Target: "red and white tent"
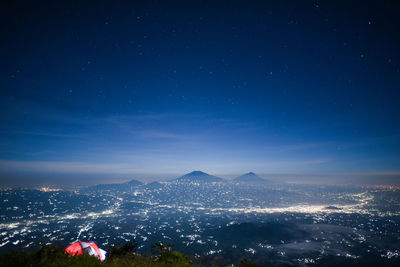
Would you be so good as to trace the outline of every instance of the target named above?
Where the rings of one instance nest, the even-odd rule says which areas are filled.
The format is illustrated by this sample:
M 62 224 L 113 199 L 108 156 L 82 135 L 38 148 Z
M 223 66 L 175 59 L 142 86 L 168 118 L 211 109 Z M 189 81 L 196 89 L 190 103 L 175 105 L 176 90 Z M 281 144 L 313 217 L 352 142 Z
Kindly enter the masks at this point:
M 92 241 L 86 242 L 78 241 L 70 245 L 65 249 L 65 253 L 71 255 L 69 256 L 83 255 L 83 253 L 86 253 L 92 256 L 96 256 L 99 260 L 104 261 L 106 257 L 107 252 L 104 250 L 100 248 Z

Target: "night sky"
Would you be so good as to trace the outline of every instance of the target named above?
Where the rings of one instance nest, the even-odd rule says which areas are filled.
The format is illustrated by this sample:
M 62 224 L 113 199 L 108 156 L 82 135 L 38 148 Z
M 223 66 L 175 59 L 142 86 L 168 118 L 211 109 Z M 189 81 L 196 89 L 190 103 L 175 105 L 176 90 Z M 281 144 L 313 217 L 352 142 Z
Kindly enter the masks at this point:
M 308 175 L 320 177 L 327 175 L 338 180 L 362 176 L 375 177 L 377 183 L 382 175 L 391 175 L 394 181 L 400 182 L 400 8 L 399 1 L 107 1 L 48 1 L 10 2 L 1 4 L 0 85 L 0 184 L 77 181 L 86 178 L 95 184 L 99 177 L 117 181 L 132 178 L 143 180 L 167 179 L 196 169 L 229 178 L 250 171 L 262 174 L 291 174 L 306 182 Z

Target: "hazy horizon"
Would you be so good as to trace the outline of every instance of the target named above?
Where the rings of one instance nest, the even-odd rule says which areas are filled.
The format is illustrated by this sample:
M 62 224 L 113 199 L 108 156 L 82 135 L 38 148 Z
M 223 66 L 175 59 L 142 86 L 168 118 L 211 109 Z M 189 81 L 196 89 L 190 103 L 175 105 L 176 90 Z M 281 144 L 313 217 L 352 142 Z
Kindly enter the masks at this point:
M 133 179 L 145 183 L 150 183 L 155 181 L 162 182 L 166 182 L 177 178 L 189 172 L 182 173 L 160 174 L 118 174 L 96 173 L 84 174 L 62 173 L 11 173 L 3 176 L 0 184 L 0 188 L 16 188 L 20 187 L 31 188 L 38 188 L 43 186 L 47 186 L 55 188 L 70 189 L 102 184 L 121 183 L 127 182 Z M 331 173 L 327 174 L 309 173 L 296 174 L 290 173 L 256 173 L 257 176 L 275 183 L 301 184 L 340 185 L 363 186 L 383 185 L 388 186 L 388 185 L 399 186 L 399 181 L 400 173 Z M 228 181 L 246 173 L 228 174 L 222 174 L 211 172 L 205 172 L 224 179 Z

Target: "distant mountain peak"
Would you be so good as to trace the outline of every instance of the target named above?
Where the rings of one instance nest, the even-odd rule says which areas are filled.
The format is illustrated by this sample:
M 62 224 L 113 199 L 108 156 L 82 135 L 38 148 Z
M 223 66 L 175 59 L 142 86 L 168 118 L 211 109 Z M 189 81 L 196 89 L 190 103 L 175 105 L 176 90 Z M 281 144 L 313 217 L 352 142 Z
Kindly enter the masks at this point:
M 223 181 L 223 179 L 219 177 L 214 176 L 201 171 L 193 171 L 191 172 L 186 174 L 176 179 L 177 181 L 186 182 L 219 182 Z
M 124 191 L 130 190 L 133 188 L 138 186 L 143 185 L 143 183 L 137 180 L 133 179 L 129 181 L 124 183 L 103 184 L 99 184 L 92 186 L 87 187 L 82 190 L 85 191 L 100 191 L 105 190 Z
M 234 182 L 245 183 L 262 183 L 269 182 L 269 181 L 260 177 L 253 172 L 249 172 L 245 174 L 240 176 L 233 179 Z

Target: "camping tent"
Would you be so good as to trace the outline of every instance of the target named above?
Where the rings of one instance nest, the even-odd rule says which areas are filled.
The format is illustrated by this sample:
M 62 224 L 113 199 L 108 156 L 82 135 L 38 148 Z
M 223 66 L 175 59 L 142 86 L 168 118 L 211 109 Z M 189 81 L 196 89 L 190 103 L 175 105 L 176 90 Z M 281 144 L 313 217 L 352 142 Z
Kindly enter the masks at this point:
M 104 261 L 106 257 L 107 252 L 102 249 L 101 249 L 92 241 L 86 242 L 78 241 L 70 245 L 65 249 L 65 253 L 69 254 L 71 256 L 81 255 L 84 253 L 97 257 L 99 260 Z

